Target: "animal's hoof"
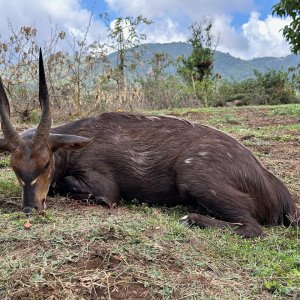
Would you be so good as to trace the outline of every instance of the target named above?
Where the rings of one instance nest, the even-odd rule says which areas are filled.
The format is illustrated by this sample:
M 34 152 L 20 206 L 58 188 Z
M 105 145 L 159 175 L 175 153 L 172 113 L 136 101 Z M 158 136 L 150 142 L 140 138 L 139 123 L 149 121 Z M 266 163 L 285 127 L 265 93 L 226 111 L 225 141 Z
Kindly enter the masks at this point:
M 96 196 L 98 197 L 95 197 L 95 201 L 94 202 L 95 204 L 99 204 L 105 207 L 110 209 L 114 208 L 118 206 L 118 203 L 114 201 L 112 201 L 112 200 L 105 197 L 100 196 Z
M 186 221 L 188 219 L 188 215 L 186 215 L 179 220 L 183 221 Z
M 189 227 L 193 225 L 194 223 L 189 217 L 189 215 L 187 215 L 183 216 L 180 220 L 180 223 Z

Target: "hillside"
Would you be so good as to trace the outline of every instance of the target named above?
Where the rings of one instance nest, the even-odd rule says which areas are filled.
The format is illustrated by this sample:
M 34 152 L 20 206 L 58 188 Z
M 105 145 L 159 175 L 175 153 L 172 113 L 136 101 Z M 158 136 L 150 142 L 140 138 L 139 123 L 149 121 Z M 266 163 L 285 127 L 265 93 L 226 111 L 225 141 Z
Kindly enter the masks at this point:
M 248 61 L 236 58 L 227 53 L 216 51 L 215 56 L 214 71 L 220 74 L 225 79 L 238 81 L 254 76 L 253 70 L 264 71 L 272 68 L 278 70 L 282 70 L 286 71 L 289 67 L 297 65 L 300 61 L 300 56 L 290 55 L 283 57 L 275 58 L 277 57 L 270 57 L 256 58 Z M 139 72 L 146 73 L 149 69 L 149 62 L 154 53 L 160 52 L 168 54 L 170 58 L 175 60 L 178 56 L 182 55 L 187 56 L 191 53 L 192 49 L 191 45 L 181 42 L 176 43 L 158 44 L 146 44 L 144 50 L 145 48 L 142 58 L 143 66 L 139 66 Z M 109 59 L 113 65 L 116 63 L 116 53 L 109 54 Z M 176 71 L 175 67 L 170 67 L 167 72 L 173 75 Z

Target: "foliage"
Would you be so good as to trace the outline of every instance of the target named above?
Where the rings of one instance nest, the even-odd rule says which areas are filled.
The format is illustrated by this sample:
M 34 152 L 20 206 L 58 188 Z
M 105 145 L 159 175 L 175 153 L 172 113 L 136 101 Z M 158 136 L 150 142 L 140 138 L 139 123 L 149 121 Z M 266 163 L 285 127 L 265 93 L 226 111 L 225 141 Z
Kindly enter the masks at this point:
M 139 33 L 138 29 L 143 25 L 150 25 L 152 21 L 140 15 L 136 18 L 130 17 L 124 17 L 126 18 L 118 17 L 115 21 L 114 19 L 113 25 L 109 24 L 107 27 L 109 41 L 108 45 L 113 51 L 117 52 L 118 56 L 117 65 L 116 69 L 112 69 L 111 76 L 117 83 L 118 88 L 119 92 L 119 97 L 123 97 L 126 99 L 121 99 L 123 105 L 127 103 L 126 82 L 126 70 L 135 70 L 137 65 L 140 61 L 142 48 L 137 46 L 140 46 L 142 41 L 146 39 L 146 35 L 142 33 Z M 105 19 L 108 24 L 109 19 L 108 15 L 105 14 L 101 17 Z M 132 57 L 129 64 L 126 58 L 128 55 Z
M 289 42 L 292 53 L 296 54 L 300 54 L 300 2 L 296 0 L 281 0 L 280 2 L 273 6 L 273 13 L 281 17 L 287 17 L 291 18 L 291 22 L 283 28 L 282 32 L 288 42 Z M 298 66 L 289 68 L 295 83 L 298 89 L 300 86 L 300 63 Z
M 300 102 L 296 95 L 296 91 L 293 85 L 292 81 L 287 72 L 279 71 L 272 69 L 264 73 L 254 70 L 255 77 L 239 82 L 234 82 L 222 81 L 216 90 L 216 92 L 213 96 L 214 98 L 213 103 L 216 105 L 224 105 L 228 102 L 236 100 L 241 100 L 243 105 L 256 104 L 282 104 Z
M 50 40 L 44 43 L 42 49 L 45 62 L 45 69 L 50 97 L 55 108 L 59 109 L 63 108 L 69 115 L 80 114 L 84 102 L 88 102 L 91 97 L 89 94 L 91 83 L 95 77 L 92 71 L 95 64 L 104 59 L 104 55 L 98 43 L 98 55 L 92 54 L 95 48 L 94 44 L 88 45 L 86 37 L 90 25 L 88 24 L 85 35 L 82 40 L 77 40 L 74 35 L 69 36 L 63 31 L 59 31 L 51 22 L 52 34 Z M 37 86 L 38 80 L 37 70 L 38 68 L 38 52 L 39 48 L 37 39 L 38 31 L 35 27 L 22 26 L 20 30 L 16 30 L 9 24 L 11 35 L 6 41 L 0 41 L 0 73 L 8 94 L 13 99 L 12 104 L 14 111 L 18 113 L 22 121 L 31 121 L 37 119 L 36 110 L 39 106 L 37 91 L 34 87 Z M 69 44 L 70 53 L 57 50 L 59 41 Z
M 194 82 L 198 81 L 202 81 L 208 77 L 212 74 L 213 62 L 213 48 L 212 25 L 211 21 L 206 19 L 201 22 L 193 24 L 189 28 L 191 32 L 191 36 L 189 37 L 188 41 L 192 46 L 193 49 L 191 53 L 187 58 L 181 56 L 179 59 L 182 64 L 178 67 L 178 71 L 188 83 L 192 84 Z
M 94 114 L 99 111 L 110 110 L 162 109 L 166 108 L 208 106 L 212 104 L 221 105 L 236 100 L 242 100 L 243 104 L 272 104 L 296 102 L 299 85 L 299 76 L 289 76 L 283 71 L 268 70 L 265 74 L 257 70 L 254 78 L 240 82 L 230 82 L 222 80 L 219 74 L 212 75 L 213 57 L 215 53 L 213 49 L 214 40 L 211 34 L 212 24 L 207 20 L 191 26 L 190 44 L 149 45 L 149 50 L 140 43 L 147 37 L 139 33 L 141 28 L 150 24 L 151 21 L 140 16 L 136 18 L 118 18 L 112 27 L 108 28 L 109 38 L 108 43 L 97 41 L 90 44 L 87 37 L 90 28 L 91 16 L 85 32 L 80 38 L 60 30 L 50 22 L 52 30 L 51 38 L 42 45 L 47 81 L 54 114 L 60 116 L 60 111 L 64 111 L 64 120 L 68 115 L 72 118 L 89 114 Z M 17 113 L 22 122 L 38 123 L 40 112 L 37 91 L 38 78 L 37 73 L 39 30 L 32 26 L 22 26 L 18 31 L 9 24 L 11 35 L 7 40 L 0 40 L 0 74 L 8 94 L 12 99 L 11 104 L 13 113 Z M 222 54 L 222 59 L 234 70 L 240 69 L 241 64 L 236 65 L 229 55 Z M 190 54 L 177 60 L 179 48 Z M 66 50 L 61 51 L 58 43 L 63 43 Z M 116 52 L 107 55 L 108 47 Z M 176 66 L 181 76 L 176 75 Z M 261 61 L 254 61 L 258 66 Z M 164 53 L 166 48 L 169 54 Z
M 141 86 L 144 107 L 142 108 L 159 109 L 171 108 L 180 106 L 186 92 L 186 88 L 184 84 L 178 80 L 175 76 L 171 76 L 167 74 L 166 69 L 174 63 L 167 54 L 163 53 L 157 52 L 150 58 L 149 63 L 150 66 L 149 71 L 146 75 L 139 77 L 136 82 Z
M 10 23 L 7 24 L 11 32 L 10 36 L 5 42 L 4 40 L 0 41 L 0 73 L 6 87 L 7 93 L 14 98 L 13 106 L 15 111 L 19 114 L 22 121 L 26 121 L 30 119 L 32 110 L 39 105 L 38 104 L 36 93 L 32 93 L 31 88 L 32 85 L 37 83 L 37 59 L 38 55 L 37 28 L 30 26 L 23 26 L 18 30 L 14 29 Z M 53 32 L 52 43 L 45 43 L 43 51 L 46 56 L 53 56 L 53 51 L 58 40 L 64 40 L 65 34 L 63 31 L 57 32 Z M 53 95 L 52 79 L 49 79 L 50 94 Z M 57 62 L 53 57 L 52 61 L 56 66 Z M 50 75 L 55 76 L 55 72 L 53 69 Z M 52 65 L 50 62 L 50 69 Z
M 104 45 L 99 42 L 95 42 L 90 45 L 87 41 L 87 37 L 91 23 L 92 15 L 91 13 L 84 35 L 82 39 L 78 39 L 74 34 L 71 34 L 71 40 L 68 41 L 71 51 L 70 55 L 66 55 L 62 54 L 62 63 L 64 67 L 69 71 L 69 80 L 68 85 L 72 87 L 73 91 L 73 100 L 75 104 L 76 108 L 76 114 L 81 116 L 82 112 L 82 106 L 83 96 L 89 98 L 89 90 L 92 84 L 94 77 L 93 70 L 95 65 L 101 61 L 105 61 L 106 55 L 106 51 L 103 50 Z M 86 92 L 82 95 L 84 90 Z
M 291 77 L 291 82 L 294 89 L 295 90 L 299 91 L 300 89 L 300 64 L 299 64 L 296 66 L 288 68 L 288 72 L 290 77 Z
M 291 47 L 291 51 L 295 54 L 296 54 L 300 53 L 300 2 L 297 0 L 281 0 L 280 2 L 273 6 L 273 14 L 276 14 L 281 17 L 289 17 L 292 19 L 289 25 L 286 25 L 283 29 L 283 34 L 288 42 L 289 42 Z
M 261 72 L 265 72 L 268 68 L 278 70 L 288 71 L 288 68 L 295 66 L 300 62 L 300 56 L 293 55 L 289 55 L 285 57 L 264 57 L 247 60 L 240 59 L 232 56 L 228 53 L 219 52 L 214 50 L 213 73 L 221 74 L 222 79 L 241 81 L 254 76 L 253 70 L 255 69 Z M 144 76 L 148 71 L 150 67 L 149 63 L 154 53 L 163 53 L 167 55 L 175 62 L 179 56 L 188 57 L 192 51 L 192 45 L 185 42 L 174 42 L 172 43 L 166 43 L 162 44 L 158 43 L 149 43 L 140 46 L 143 48 L 142 57 L 142 63 L 137 67 L 137 71 Z M 175 75 L 177 72 L 176 67 L 178 66 L 174 64 L 169 66 L 167 70 L 168 75 Z M 117 57 L 116 53 L 110 53 L 108 57 L 114 67 L 116 65 Z
M 195 98 L 203 99 L 205 106 L 208 106 L 208 101 L 209 95 L 211 91 L 211 84 L 210 78 L 212 74 L 213 66 L 213 54 L 214 56 L 213 47 L 212 24 L 211 20 L 205 19 L 199 23 L 195 23 L 189 27 L 191 35 L 188 41 L 192 46 L 193 49 L 190 55 L 186 58 L 182 56 L 178 59 L 179 63 L 178 72 L 189 85 L 192 86 L 195 94 Z

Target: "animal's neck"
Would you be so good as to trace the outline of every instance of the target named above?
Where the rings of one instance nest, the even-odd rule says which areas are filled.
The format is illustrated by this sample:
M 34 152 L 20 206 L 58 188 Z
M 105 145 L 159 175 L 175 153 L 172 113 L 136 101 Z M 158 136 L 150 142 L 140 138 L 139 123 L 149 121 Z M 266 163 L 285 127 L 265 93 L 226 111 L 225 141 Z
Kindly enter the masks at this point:
M 58 182 L 64 177 L 65 177 L 68 171 L 68 154 L 66 150 L 61 149 L 54 153 L 55 161 L 55 171 L 53 179 L 53 182 Z

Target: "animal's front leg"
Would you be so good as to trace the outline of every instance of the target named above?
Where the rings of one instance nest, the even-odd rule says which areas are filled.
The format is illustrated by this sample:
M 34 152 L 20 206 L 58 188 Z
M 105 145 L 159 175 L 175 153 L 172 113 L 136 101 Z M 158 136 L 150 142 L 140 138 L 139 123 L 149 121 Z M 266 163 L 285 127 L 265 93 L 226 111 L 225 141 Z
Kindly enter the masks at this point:
M 120 196 L 119 189 L 115 181 L 109 174 L 104 175 L 96 172 L 87 172 L 78 176 L 74 175 L 65 177 L 59 184 L 59 194 L 66 195 L 74 199 L 83 200 L 89 199 L 93 201 L 98 204 L 102 204 L 106 205 L 110 208 L 114 207 L 119 204 L 120 200 Z

